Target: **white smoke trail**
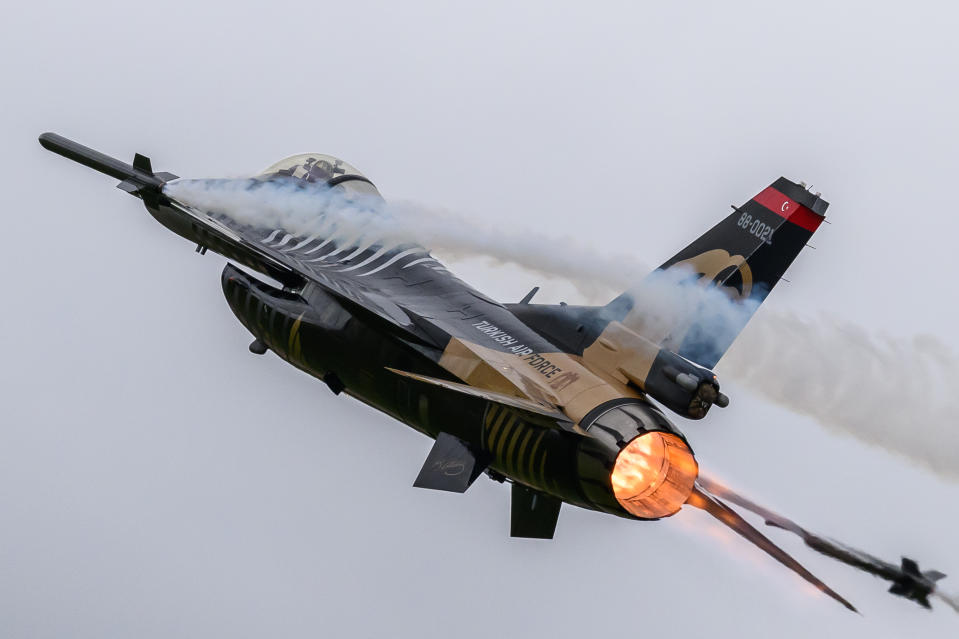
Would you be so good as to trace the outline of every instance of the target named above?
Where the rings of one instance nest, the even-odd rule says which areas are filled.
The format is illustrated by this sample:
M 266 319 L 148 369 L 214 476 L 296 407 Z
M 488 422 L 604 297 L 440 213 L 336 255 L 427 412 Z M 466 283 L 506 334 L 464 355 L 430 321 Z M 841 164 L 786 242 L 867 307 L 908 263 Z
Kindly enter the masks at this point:
M 892 338 L 876 335 L 850 323 L 825 316 L 810 318 L 763 306 L 717 367 L 722 378 L 736 378 L 778 405 L 814 418 L 831 431 L 845 434 L 917 462 L 951 480 L 959 480 L 959 429 L 952 425 L 959 412 L 959 395 L 950 387 L 955 371 L 959 369 L 959 358 L 935 337 Z M 498 228 L 480 225 L 474 218 L 411 204 L 387 204 L 378 198 L 352 198 L 274 183 L 255 183 L 248 180 L 180 180 L 167 185 L 166 193 L 197 208 L 226 214 L 242 223 L 281 228 L 301 236 L 325 233 L 371 242 L 375 239 L 422 245 L 458 257 L 486 257 L 493 263 L 511 263 L 538 274 L 562 277 L 575 285 L 592 302 L 609 300 L 614 294 L 635 285 L 649 269 L 629 256 L 598 256 L 569 239 L 561 240 L 530 232 L 505 234 Z M 716 317 L 733 317 L 743 312 L 720 294 L 704 298 L 703 289 L 668 280 L 637 300 L 640 307 L 664 316 L 708 301 Z
M 953 595 L 948 595 L 942 592 L 938 590 L 933 591 L 932 595 L 945 603 L 958 613 L 959 613 L 959 596 Z
M 163 191 L 169 196 L 192 207 L 226 216 L 243 224 L 282 229 L 305 238 L 314 235 L 332 238 L 336 241 L 379 241 L 397 244 L 416 244 L 442 252 L 444 258 L 454 260 L 475 257 L 485 258 L 493 265 L 514 264 L 532 273 L 548 277 L 560 277 L 572 283 L 589 303 L 607 302 L 615 291 L 608 286 L 609 274 L 624 271 L 625 281 L 635 281 L 649 269 L 624 255 L 592 255 L 570 238 L 538 236 L 534 233 L 503 233 L 502 229 L 478 224 L 473 217 L 407 202 L 388 203 L 376 196 L 349 194 L 317 186 L 305 187 L 292 181 L 260 181 L 248 179 L 181 180 L 166 184 Z M 573 261 L 566 259 L 570 255 L 584 257 Z
M 442 253 L 444 258 L 454 261 L 461 259 L 480 257 L 495 266 L 512 264 L 538 276 L 561 278 L 573 285 L 588 304 L 607 303 L 618 291 L 609 287 L 609 274 L 622 272 L 623 281 L 636 281 L 648 272 L 647 268 L 626 256 L 613 254 L 596 255 L 571 238 L 550 236 L 528 231 L 520 233 L 504 233 L 502 228 L 479 225 L 474 218 L 444 210 L 432 209 L 410 202 L 401 202 L 391 206 L 395 215 L 412 223 L 421 243 Z M 570 255 L 581 256 L 585 259 L 569 260 Z
M 954 481 L 959 479 L 959 431 L 953 424 L 959 409 L 959 398 L 952 387 L 952 379 L 959 360 L 949 347 L 928 334 L 906 339 L 879 336 L 853 324 L 823 315 L 813 319 L 763 308 L 718 367 L 722 374 L 737 378 L 767 398 L 798 413 L 811 416 L 826 427 L 909 458 Z

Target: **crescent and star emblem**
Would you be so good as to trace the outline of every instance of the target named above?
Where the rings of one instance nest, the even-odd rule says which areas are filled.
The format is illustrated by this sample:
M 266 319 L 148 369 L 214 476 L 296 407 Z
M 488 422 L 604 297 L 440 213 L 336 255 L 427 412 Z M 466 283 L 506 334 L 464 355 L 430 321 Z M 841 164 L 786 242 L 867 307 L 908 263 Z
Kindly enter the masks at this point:
M 788 210 L 790 202 L 788 201 L 787 201 L 783 203 L 781 209 L 782 212 L 788 212 Z

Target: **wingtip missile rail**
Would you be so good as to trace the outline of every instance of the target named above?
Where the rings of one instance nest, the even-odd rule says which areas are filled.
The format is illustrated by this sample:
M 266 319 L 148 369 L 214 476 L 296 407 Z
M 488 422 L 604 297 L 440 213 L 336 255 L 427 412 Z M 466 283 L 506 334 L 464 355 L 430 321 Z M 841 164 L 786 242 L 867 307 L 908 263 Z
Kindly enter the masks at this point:
M 158 197 L 164 184 L 179 177 L 170 173 L 163 172 L 155 173 L 152 169 L 152 164 L 150 158 L 136 153 L 133 164 L 127 163 L 52 132 L 45 132 L 39 136 L 39 142 L 44 148 L 83 165 L 120 180 L 118 188 L 143 199 Z

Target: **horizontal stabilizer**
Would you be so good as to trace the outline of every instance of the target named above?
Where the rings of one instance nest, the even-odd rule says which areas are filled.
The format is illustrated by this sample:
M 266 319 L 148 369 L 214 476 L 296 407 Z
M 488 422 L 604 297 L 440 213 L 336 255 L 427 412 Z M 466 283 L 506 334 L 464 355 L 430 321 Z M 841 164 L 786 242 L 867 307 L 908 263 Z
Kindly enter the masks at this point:
M 135 169 L 151 175 L 153 174 L 152 163 L 150 158 L 139 153 L 136 153 L 134 157 L 133 165 Z
M 831 597 L 851 611 L 858 612 L 853 605 L 812 574 L 797 561 L 762 534 L 746 521 L 737 513 L 716 497 L 711 494 L 697 481 L 687 502 L 690 505 L 705 511 L 771 556 L 777 561 L 797 574 L 825 594 Z
M 511 497 L 511 537 L 546 539 L 553 538 L 562 502 L 558 499 L 514 482 L 512 486 Z
M 787 530 L 807 539 L 811 534 L 794 522 L 763 507 L 700 473 L 697 481 L 702 487 L 713 495 L 725 499 L 762 517 L 767 525 Z
M 487 467 L 488 463 L 478 461 L 468 447 L 459 439 L 442 431 L 438 436 L 421 470 L 414 483 L 414 487 L 463 493 Z

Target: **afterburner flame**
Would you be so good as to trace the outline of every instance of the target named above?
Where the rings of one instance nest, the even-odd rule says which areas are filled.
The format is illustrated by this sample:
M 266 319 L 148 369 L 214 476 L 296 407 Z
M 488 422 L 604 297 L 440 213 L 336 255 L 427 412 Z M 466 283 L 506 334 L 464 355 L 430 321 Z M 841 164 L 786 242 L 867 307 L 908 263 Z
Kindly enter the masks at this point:
M 648 432 L 634 439 L 618 454 L 611 477 L 612 485 L 615 497 L 628 512 L 641 518 L 659 518 L 675 514 L 689 497 L 698 474 L 698 465 L 688 446 L 675 434 L 660 432 Z

